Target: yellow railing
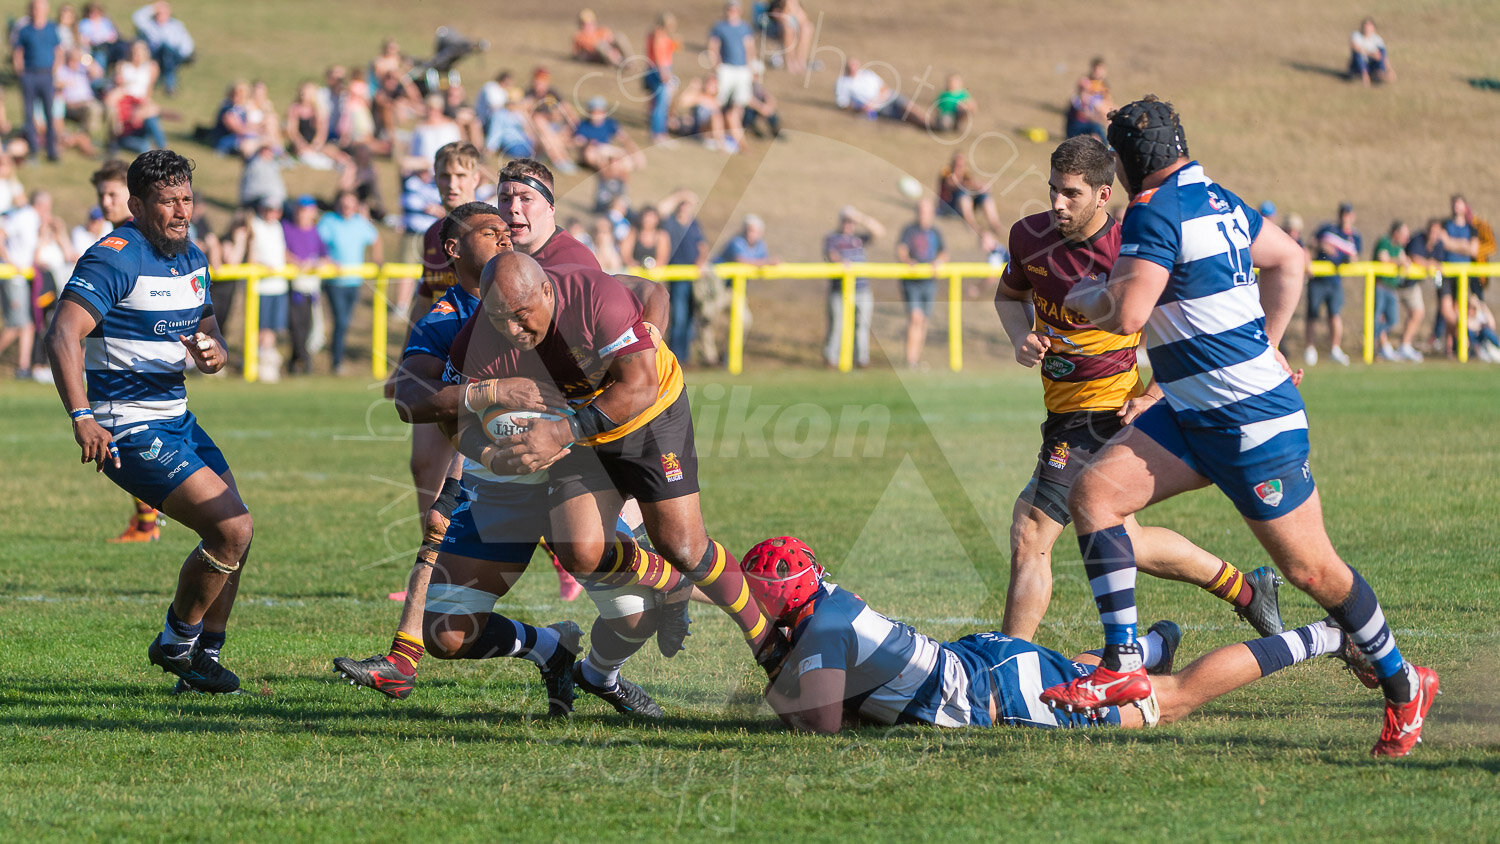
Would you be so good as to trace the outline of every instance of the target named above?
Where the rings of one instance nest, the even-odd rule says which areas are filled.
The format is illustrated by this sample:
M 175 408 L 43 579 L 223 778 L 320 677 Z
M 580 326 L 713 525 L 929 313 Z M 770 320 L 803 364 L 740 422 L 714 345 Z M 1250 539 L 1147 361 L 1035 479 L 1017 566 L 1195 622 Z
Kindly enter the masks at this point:
M 962 370 L 962 291 L 964 278 L 996 278 L 1002 269 L 983 262 L 950 262 L 935 269 L 931 264 L 873 263 L 848 265 L 832 263 L 785 263 L 763 266 L 734 263 L 717 264 L 716 271 L 731 284 L 731 296 L 727 364 L 730 374 L 743 372 L 745 335 L 744 328 L 749 280 L 837 280 L 841 282 L 842 329 L 837 367 L 844 372 L 853 369 L 855 291 L 856 279 L 948 279 L 948 329 L 949 369 Z M 278 274 L 286 276 L 357 277 L 373 281 L 372 375 L 379 380 L 387 376 L 389 363 L 384 352 L 388 342 L 387 295 L 390 278 L 420 278 L 421 265 L 389 263 L 342 266 L 328 265 L 310 273 L 289 265 Z M 223 265 L 212 272 L 215 281 L 244 280 L 244 379 L 250 382 L 258 379 L 259 280 L 273 271 L 256 264 Z M 1377 278 L 1402 275 L 1396 265 L 1371 261 L 1347 263 L 1337 267 L 1327 261 L 1312 261 L 1309 272 L 1316 277 L 1352 277 L 1364 279 L 1363 360 L 1368 364 L 1374 360 L 1374 293 Z M 1468 361 L 1468 294 L 1471 278 L 1500 277 L 1500 263 L 1442 264 L 1441 274 L 1457 278 L 1457 353 L 1459 361 Z M 628 271 L 657 282 L 696 280 L 699 271 L 692 265 L 674 265 L 650 269 L 632 268 Z M 31 272 L 0 263 L 0 279 L 21 275 L 31 277 Z M 1413 267 L 1406 276 L 1427 280 L 1430 272 Z

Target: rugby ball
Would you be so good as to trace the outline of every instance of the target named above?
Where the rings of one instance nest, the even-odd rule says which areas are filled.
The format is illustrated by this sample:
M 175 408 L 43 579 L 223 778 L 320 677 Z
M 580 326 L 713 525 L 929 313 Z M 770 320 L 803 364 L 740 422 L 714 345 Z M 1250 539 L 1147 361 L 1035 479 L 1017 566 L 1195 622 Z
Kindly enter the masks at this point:
M 564 417 L 552 413 L 518 410 L 495 406 L 481 414 L 481 419 L 488 436 L 497 443 L 506 438 L 520 434 L 524 431 L 525 427 L 517 423 L 523 420 L 543 419 L 548 420 L 559 420 Z
M 897 187 L 901 195 L 910 200 L 916 200 L 922 195 L 922 187 L 920 182 L 914 177 L 910 175 L 904 175 L 898 182 Z

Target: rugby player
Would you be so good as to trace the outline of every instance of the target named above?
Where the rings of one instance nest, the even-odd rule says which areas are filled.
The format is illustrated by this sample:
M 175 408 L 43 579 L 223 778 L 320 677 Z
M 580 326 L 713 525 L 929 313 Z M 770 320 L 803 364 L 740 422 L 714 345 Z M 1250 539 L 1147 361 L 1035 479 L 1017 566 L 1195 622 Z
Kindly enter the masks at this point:
M 1439 681 L 1435 672 L 1404 661 L 1372 587 L 1337 555 L 1327 536 L 1309 462 L 1308 422 L 1294 375 L 1277 349 L 1300 296 L 1305 258 L 1301 247 L 1237 196 L 1209 179 L 1201 165 L 1190 159 L 1180 117 L 1170 104 L 1149 96 L 1112 113 L 1108 131 L 1131 202 L 1122 225 L 1121 256 L 1108 280 L 1096 277 L 1076 285 L 1064 303 L 1104 330 L 1127 335 L 1146 329 L 1148 354 L 1164 398 L 1108 443 L 1074 483 L 1068 502 L 1105 633 L 1104 661 L 1094 673 L 1048 689 L 1041 698 L 1057 708 L 1087 710 L 1143 699 L 1152 694 L 1136 635 L 1134 588 L 1137 555 L 1124 519 L 1152 503 L 1212 484 L 1228 496 L 1282 573 L 1326 610 L 1372 665 L 1386 700 L 1385 722 L 1373 756 L 1405 756 L 1416 744 Z
M 131 219 L 131 213 L 128 206 L 129 194 L 127 183 L 128 165 L 117 159 L 110 159 L 91 175 L 90 180 L 95 191 L 98 205 L 104 217 L 116 229 Z M 128 543 L 156 541 L 160 538 L 161 521 L 157 510 L 138 498 L 134 498 L 134 512 L 128 525 L 120 535 L 107 539 L 111 543 Z
M 1129 706 L 1112 706 L 1087 713 L 1067 713 L 1044 706 L 1038 695 L 1045 686 L 1087 673 L 1098 657 L 1087 653 L 1072 661 L 1058 652 L 997 632 L 977 633 L 952 642 L 939 642 L 870 608 L 861 598 L 827 580 L 811 549 L 794 537 L 780 537 L 757 544 L 743 559 L 751 590 L 791 640 L 790 653 L 766 690 L 767 703 L 790 728 L 828 734 L 856 724 L 928 724 L 945 727 L 980 726 L 1078 727 L 1108 725 L 1135 728 L 1179 720 L 1207 702 L 1287 666 L 1338 650 L 1345 635 L 1326 620 L 1270 637 L 1216 649 L 1175 674 L 1171 673 L 1181 634 L 1176 623 L 1158 621 L 1142 639 L 1145 663 L 1153 675 L 1153 693 Z
M 541 254 L 578 245 L 552 222 L 550 187 L 529 164 L 510 163 L 501 173 L 501 212 L 508 215 L 518 252 L 499 256 L 485 271 L 494 277 L 481 306 L 454 344 L 453 363 L 471 379 L 520 374 L 558 384 L 575 413 L 558 421 L 539 420 L 500 444 L 491 444 L 470 415 L 459 434 L 460 450 L 498 473 L 528 473 L 550 467 L 552 504 L 550 540 L 565 567 L 587 581 L 644 585 L 669 597 L 656 638 L 664 656 L 676 654 L 687 631 L 686 602 L 694 585 L 738 625 L 761 665 L 778 657 L 783 638 L 772 630 L 748 590 L 736 560 L 707 535 L 699 508 L 695 450 L 690 415 L 677 360 L 649 334 L 634 298 L 612 277 L 585 267 L 559 273 L 551 261 L 535 262 L 521 253 L 526 246 Z M 639 500 L 649 538 L 666 560 L 640 548 L 630 536 L 605 534 L 615 523 L 625 494 Z M 584 666 L 574 673 L 580 687 L 597 695 L 601 689 Z M 535 234 L 546 221 L 553 233 L 540 243 Z
M 58 390 L 71 419 L 83 462 L 93 461 L 118 486 L 197 533 L 202 540 L 183 562 L 164 628 L 148 647 L 148 661 L 179 677 L 179 688 L 211 693 L 238 692 L 239 677 L 218 663 L 229 617 L 252 540 L 253 524 L 223 455 L 187 408 L 184 371 L 189 360 L 203 373 L 219 372 L 229 359 L 210 303 L 207 259 L 187 235 L 193 212 L 192 163 L 171 150 L 154 150 L 137 157 L 127 170 L 128 208 L 132 218 L 88 250 L 80 260 L 64 292 L 46 341 Z
M 1042 428 L 1043 441 L 1032 478 L 1015 502 L 1010 536 L 1011 572 L 1001 633 L 1032 641 L 1051 600 L 1051 554 L 1053 545 L 1071 519 L 1066 505 L 1070 484 L 1103 444 L 1160 397 L 1160 388 L 1143 384 L 1135 361 L 1141 335 L 1122 336 L 1102 331 L 1062 305 L 1069 290 L 1082 279 L 1109 273 L 1117 258 L 1121 234 L 1117 221 L 1104 210 L 1111 197 L 1115 171 L 1114 153 L 1098 138 L 1087 134 L 1066 140 L 1051 154 L 1050 190 L 1051 210 L 1025 217 L 1012 226 L 1009 237 L 1010 259 L 999 283 L 993 304 L 1014 346 L 1016 360 L 1027 368 L 1040 366 L 1047 416 Z M 1140 526 L 1133 517 L 1125 521 L 1144 571 L 1158 577 L 1192 583 L 1227 601 L 1262 637 L 1282 633 L 1277 597 L 1278 577 L 1269 566 L 1245 574 L 1169 529 Z

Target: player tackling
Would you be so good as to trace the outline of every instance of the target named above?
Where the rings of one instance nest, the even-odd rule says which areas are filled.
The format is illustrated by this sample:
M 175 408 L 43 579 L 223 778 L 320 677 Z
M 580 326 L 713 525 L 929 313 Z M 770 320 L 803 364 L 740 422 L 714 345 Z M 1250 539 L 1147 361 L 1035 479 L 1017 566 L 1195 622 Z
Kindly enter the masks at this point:
M 169 150 L 154 150 L 140 155 L 128 169 L 129 210 L 134 217 L 85 252 L 66 287 L 46 341 L 58 390 L 71 420 L 83 463 L 93 461 L 115 484 L 197 533 L 202 541 L 184 560 L 163 630 L 149 646 L 148 660 L 180 678 L 179 689 L 231 694 L 239 689 L 239 678 L 217 661 L 252 536 L 252 518 L 239 495 L 224 457 L 187 408 L 184 371 L 189 361 L 205 374 L 219 371 L 229 359 L 210 303 L 207 258 L 189 239 L 188 228 L 193 212 L 192 162 Z
M 1074 484 L 1069 500 L 1086 569 L 1105 632 L 1104 660 L 1095 672 L 1049 688 L 1041 699 L 1060 710 L 1092 710 L 1145 699 L 1153 692 L 1136 635 L 1136 552 L 1125 519 L 1150 504 L 1212 483 L 1227 495 L 1281 571 L 1328 612 L 1373 666 L 1386 699 L 1385 723 L 1372 755 L 1405 756 L 1419 742 L 1424 718 L 1440 685 L 1435 671 L 1405 662 L 1370 584 L 1338 557 L 1327 536 L 1309 462 L 1308 422 L 1295 377 L 1276 348 L 1300 297 L 1305 258 L 1300 246 L 1230 191 L 1211 181 L 1200 164 L 1190 159 L 1180 118 L 1170 104 L 1149 96 L 1112 113 L 1108 131 L 1131 202 L 1122 227 L 1121 257 L 1108 279 L 1096 278 L 1076 285 L 1065 303 L 1105 330 L 1124 335 L 1146 330 L 1148 354 L 1164 397 L 1107 445 Z

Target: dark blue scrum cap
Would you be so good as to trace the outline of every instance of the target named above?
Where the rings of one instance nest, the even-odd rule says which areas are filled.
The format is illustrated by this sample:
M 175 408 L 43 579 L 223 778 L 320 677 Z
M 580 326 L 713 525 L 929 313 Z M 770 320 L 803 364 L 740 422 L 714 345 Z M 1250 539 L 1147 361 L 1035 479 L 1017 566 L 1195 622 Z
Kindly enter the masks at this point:
M 1111 114 L 1107 135 L 1110 144 L 1120 156 L 1122 180 L 1131 194 L 1137 194 L 1147 176 L 1188 155 L 1188 148 L 1179 116 L 1171 104 L 1160 100 L 1153 94 L 1123 106 Z

